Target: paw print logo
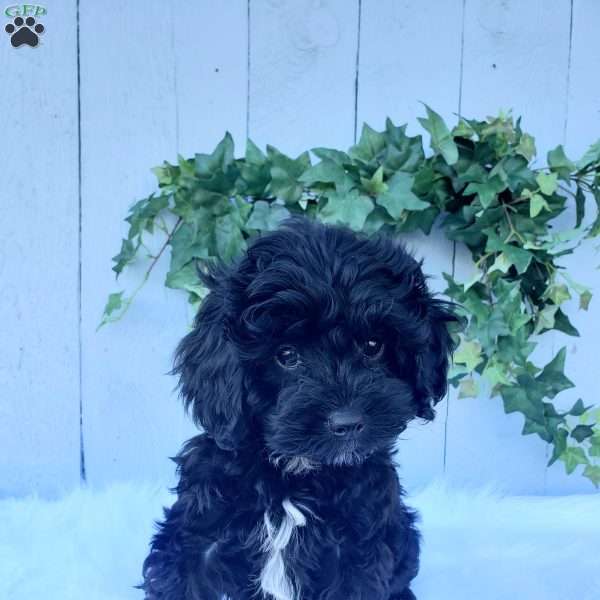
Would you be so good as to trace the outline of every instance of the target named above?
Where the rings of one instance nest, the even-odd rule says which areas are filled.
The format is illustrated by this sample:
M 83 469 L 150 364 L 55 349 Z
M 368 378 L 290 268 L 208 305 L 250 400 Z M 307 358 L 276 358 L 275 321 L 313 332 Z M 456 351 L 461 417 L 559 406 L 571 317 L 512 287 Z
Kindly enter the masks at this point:
M 24 44 L 35 48 L 39 42 L 39 34 L 43 33 L 45 29 L 41 23 L 37 23 L 33 17 L 29 16 L 24 20 L 22 17 L 18 16 L 14 18 L 13 22 L 6 25 L 5 29 L 6 33 L 10 35 L 10 41 L 13 47 L 18 47 Z

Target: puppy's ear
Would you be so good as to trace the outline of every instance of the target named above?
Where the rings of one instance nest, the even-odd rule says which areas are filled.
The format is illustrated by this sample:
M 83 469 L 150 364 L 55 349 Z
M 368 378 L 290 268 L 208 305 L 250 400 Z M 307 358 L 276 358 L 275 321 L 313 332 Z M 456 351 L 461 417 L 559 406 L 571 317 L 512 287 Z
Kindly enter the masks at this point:
M 245 433 L 244 410 L 244 379 L 241 365 L 236 350 L 227 333 L 227 313 L 228 301 L 226 289 L 228 274 L 226 268 L 219 268 L 207 275 L 202 276 L 203 281 L 211 290 L 205 299 L 195 319 L 193 330 L 182 339 L 176 351 L 173 373 L 179 375 L 179 387 L 186 409 L 190 411 L 195 422 L 203 427 L 208 434 L 215 439 L 218 446 L 227 450 L 235 448 Z
M 419 407 L 417 416 L 431 421 L 435 414 L 433 406 L 443 398 L 447 391 L 448 383 L 447 378 L 449 361 L 455 345 L 448 328 L 454 323 L 458 323 L 459 319 L 454 312 L 454 305 L 437 299 L 427 299 L 426 324 L 428 331 L 428 343 L 424 350 L 416 356 L 417 376 L 417 388 L 419 395 Z

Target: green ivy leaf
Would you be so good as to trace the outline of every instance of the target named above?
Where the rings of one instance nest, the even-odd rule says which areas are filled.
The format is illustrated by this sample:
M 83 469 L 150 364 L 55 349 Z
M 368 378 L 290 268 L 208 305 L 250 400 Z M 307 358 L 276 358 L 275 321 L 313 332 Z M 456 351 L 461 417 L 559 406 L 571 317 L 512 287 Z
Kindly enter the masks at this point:
M 587 291 L 587 292 L 591 291 L 587 287 L 575 281 L 568 273 L 563 271 L 561 274 L 569 284 L 575 291 L 577 293 L 581 295 Z
M 594 435 L 594 431 L 593 426 L 580 424 L 573 429 L 571 433 L 571 437 L 575 439 L 579 443 L 580 443 Z
M 290 216 L 289 210 L 283 206 L 261 200 L 257 200 L 253 204 L 252 212 L 246 224 L 246 228 L 261 231 L 270 231 L 276 229 L 280 224 L 284 220 Z
M 200 297 L 204 297 L 208 291 L 201 282 L 199 278 L 196 263 L 195 261 L 191 261 L 175 272 L 169 271 L 166 277 L 165 284 L 168 287 L 174 289 L 181 289 L 194 294 Z
M 381 206 L 375 206 L 373 211 L 368 216 L 363 227 L 363 231 L 367 234 L 370 235 L 380 230 L 384 227 L 389 226 L 394 224 L 394 220 L 390 216 Z
M 580 186 L 577 186 L 576 191 L 575 197 L 576 207 L 576 223 L 575 227 L 579 228 L 583 220 L 585 213 L 585 204 L 586 200 L 585 195 L 583 191 Z
M 449 383 L 455 387 L 459 385 L 461 380 L 470 373 L 466 366 L 453 363 L 449 366 L 448 377 Z
M 524 133 L 521 137 L 519 143 L 515 149 L 516 153 L 521 155 L 525 157 L 530 162 L 536 154 L 536 148 L 534 139 L 530 134 Z
M 215 224 L 215 236 L 217 253 L 220 258 L 227 261 L 236 256 L 246 249 L 246 243 L 241 230 L 241 224 L 238 216 L 233 212 L 217 218 Z
M 477 383 L 474 379 L 470 378 L 465 378 L 467 379 L 462 379 L 459 385 L 459 389 L 458 398 L 473 398 L 477 397 L 479 392 Z
M 495 271 L 499 271 L 506 274 L 512 265 L 512 263 L 505 253 L 501 252 L 495 259 L 493 263 L 488 272 L 491 273 Z
M 376 195 L 384 193 L 388 188 L 387 184 L 384 183 L 383 178 L 384 173 L 383 166 L 379 166 L 371 178 L 361 177 L 361 182 L 363 190 L 368 194 L 372 195 Z
M 247 142 L 244 162 L 240 161 L 240 177 L 236 183 L 237 192 L 243 195 L 252 195 L 260 197 L 264 196 L 267 188 L 271 180 L 270 165 L 266 155 L 249 138 Z
M 387 172 L 393 173 L 399 171 L 403 171 L 415 174 L 422 165 L 425 159 L 421 136 L 410 137 L 406 135 L 406 125 L 396 127 L 389 118 L 386 121 L 385 135 L 387 144 L 384 150 L 382 163 Z
M 589 462 L 584 452 L 581 448 L 577 447 L 567 447 L 563 454 L 562 453 L 561 458 L 565 464 L 565 467 L 567 474 L 571 474 L 577 467 L 579 465 L 588 465 Z
M 124 301 L 124 291 L 120 291 L 115 293 L 111 293 L 108 298 L 108 300 L 103 311 L 106 316 L 111 316 L 115 312 L 119 310 L 123 307 Z
M 426 105 L 424 105 L 427 113 L 427 118 L 420 118 L 418 119 L 422 126 L 430 133 L 431 139 L 431 145 L 433 149 L 441 154 L 448 165 L 454 165 L 458 160 L 458 149 L 444 121 L 441 116 Z
M 559 145 L 554 149 L 548 152 L 547 157 L 548 164 L 551 170 L 556 173 L 559 178 L 565 181 L 569 181 L 571 173 L 576 169 L 575 165 L 566 155 L 563 146 Z
M 568 413 L 569 414 L 575 416 L 579 416 L 583 415 L 586 410 L 586 408 L 583 403 L 582 399 L 578 399 Z
M 287 204 L 292 204 L 296 203 L 301 199 L 304 187 L 303 183 L 300 180 L 301 175 L 310 167 L 310 158 L 308 152 L 304 152 L 295 159 L 292 159 L 271 146 L 267 146 L 267 155 L 271 163 L 271 181 L 268 187 L 269 192 L 275 196 L 281 199 Z
M 211 255 L 210 229 L 200 230 L 193 224 L 187 223 L 183 223 L 175 232 L 172 236 L 170 244 L 171 246 L 171 254 L 170 273 L 176 273 L 191 260 L 197 258 L 208 259 Z
M 587 465 L 583 471 L 583 475 L 589 479 L 593 483 L 596 488 L 600 488 L 600 466 L 596 465 Z
M 482 349 L 481 345 L 475 340 L 468 340 L 461 336 L 461 341 L 453 356 L 454 363 L 465 364 L 469 372 L 474 370 L 483 360 L 481 353 Z
M 297 179 L 309 186 L 320 183 L 330 183 L 342 186 L 353 183 L 342 166 L 338 163 L 328 158 L 327 158 L 309 168 Z
M 557 181 L 558 177 L 557 173 L 547 173 L 541 172 L 537 175 L 536 180 L 542 193 L 547 196 L 551 195 L 556 191 L 557 187 Z
M 568 431 L 563 428 L 559 428 L 554 434 L 552 440 L 553 448 L 553 452 L 547 466 L 550 466 L 556 462 L 566 450 L 567 446 Z
M 494 388 L 498 385 L 509 385 L 510 383 L 507 367 L 502 363 L 492 360 L 490 360 L 486 365 L 482 373 L 482 376 L 489 381 L 490 385 Z
M 496 345 L 500 343 L 500 338 L 504 336 L 509 336 L 511 332 L 508 321 L 497 306 L 488 311 L 487 318 L 478 319 L 476 323 L 471 323 L 471 328 L 472 333 L 481 344 L 486 353 L 491 353 Z M 517 339 L 513 337 L 513 340 Z
M 246 143 L 245 162 L 249 164 L 261 166 L 268 160 L 266 156 L 254 142 L 248 137 Z
M 490 172 L 490 177 L 498 176 L 503 182 L 513 193 L 517 194 L 523 189 L 527 187 L 533 187 L 536 182 L 534 174 L 529 167 L 528 161 L 523 156 L 517 155 L 512 156 L 510 155 L 502 158 L 494 167 Z
M 600 457 L 600 431 L 599 433 L 595 433 L 589 441 L 590 442 L 589 455 L 596 458 Z
M 219 142 L 212 154 L 196 154 L 195 159 L 195 165 L 196 173 L 203 178 L 212 178 L 217 171 L 226 172 L 233 163 L 234 159 L 234 144 L 233 139 L 230 133 L 226 132 L 224 138 Z
M 127 307 L 129 302 L 124 296 L 125 291 L 120 291 L 118 292 L 109 294 L 107 302 L 104 308 L 103 315 L 100 323 L 97 328 L 97 330 L 101 328 L 104 325 L 108 323 L 119 319 L 122 314 Z
M 591 145 L 582 158 L 576 163 L 576 167 L 580 170 L 584 170 L 591 165 L 600 161 L 600 140 Z
M 554 317 L 559 307 L 552 304 L 548 304 L 538 313 L 534 331 L 533 334 L 536 335 L 547 329 L 552 329 L 554 326 Z
M 589 304 L 592 298 L 592 294 L 590 290 L 585 290 L 580 294 L 579 301 L 579 307 L 584 310 L 588 311 Z
M 556 312 L 554 318 L 554 329 L 562 332 L 570 336 L 579 337 L 579 331 L 574 327 L 565 313 L 559 308 Z
M 423 210 L 408 211 L 402 215 L 402 221 L 396 225 L 396 230 L 398 233 L 403 232 L 411 232 L 419 229 L 428 236 L 439 213 L 439 209 L 430 206 L 430 207 Z
M 503 246 L 502 250 L 507 257 L 514 266 L 519 274 L 521 274 L 525 272 L 529 266 L 533 257 L 532 253 L 517 246 L 511 244 L 507 244 Z
M 559 305 L 566 301 L 570 300 L 571 296 L 569 290 L 567 286 L 563 284 L 553 284 L 546 290 L 545 297 L 549 298 L 554 304 Z
M 404 211 L 422 211 L 430 206 L 428 203 L 421 200 L 413 193 L 412 189 L 414 182 L 414 177 L 408 173 L 402 172 L 398 172 L 388 181 L 387 190 L 376 198 L 376 204 L 383 206 L 393 219 L 399 219 Z
M 525 378 L 521 378 L 518 385 L 512 386 L 501 386 L 500 390 L 503 400 L 505 412 L 509 414 L 513 412 L 520 412 L 528 419 L 536 423 L 543 425 L 545 422 L 545 416 L 542 402 L 539 393 L 534 386 L 531 385 L 531 379 Z M 548 441 L 545 432 L 542 437 Z M 534 433 L 540 433 L 540 430 Z
M 152 167 L 151 172 L 156 176 L 159 187 L 165 187 L 174 184 L 177 178 L 179 171 L 179 169 L 165 161 L 162 166 Z
M 470 139 L 476 135 L 476 129 L 474 129 L 466 119 L 460 118 L 458 124 L 453 128 L 451 133 L 454 138 L 458 138 L 459 137 L 463 138 Z
M 169 195 L 154 196 L 153 194 L 147 198 L 139 201 L 130 209 L 130 213 L 126 219 L 130 226 L 127 238 L 132 239 L 145 231 L 153 234 L 154 225 L 154 221 L 160 212 L 167 208 L 169 204 Z
M 470 183 L 464 191 L 464 195 L 477 194 L 483 208 L 488 208 L 496 198 L 498 194 L 506 189 L 506 183 L 498 176 L 489 177 L 484 183 Z
M 540 374 L 536 378 L 536 382 L 542 385 L 546 396 L 553 398 L 562 391 L 574 387 L 573 382 L 568 379 L 564 374 L 564 366 L 566 354 L 566 348 L 562 347 L 557 353 L 553 359 L 545 366 Z
M 551 443 L 553 439 L 552 434 L 549 427 L 545 423 L 541 423 L 537 421 L 527 418 L 525 418 L 524 425 L 522 429 L 522 435 L 528 435 L 535 434 L 548 443 Z
M 535 218 L 543 209 L 550 211 L 550 207 L 542 195 L 538 194 L 533 194 L 530 199 L 529 212 L 531 218 Z
M 522 248 L 511 243 L 506 243 L 502 241 L 494 229 L 490 228 L 485 228 L 480 232 L 488 237 L 485 248 L 486 252 L 503 252 L 505 255 L 505 259 L 515 266 L 515 268 L 519 274 L 524 273 L 527 269 L 533 258 L 533 254 L 529 251 Z
M 364 122 L 362 129 L 359 143 L 351 148 L 349 152 L 350 157 L 355 158 L 366 163 L 369 163 L 376 159 L 386 146 L 386 140 L 384 134 L 376 131 Z
M 123 239 L 122 242 L 121 248 L 118 254 L 111 259 L 115 263 L 112 269 L 116 274 L 117 279 L 122 272 L 124 268 L 134 260 L 140 243 L 134 244 L 131 239 Z
M 333 224 L 345 224 L 356 231 L 360 231 L 363 227 L 368 216 L 374 210 L 374 205 L 370 198 L 360 194 L 355 188 L 346 194 L 334 192 L 330 193 L 326 205 L 320 210 L 319 217 L 323 222 Z
M 338 165 L 338 166 L 343 167 L 352 163 L 352 160 L 350 156 L 344 152 L 335 149 L 331 149 L 327 148 L 318 147 L 311 150 L 312 153 L 319 158 L 324 161 L 326 160 L 331 161 Z

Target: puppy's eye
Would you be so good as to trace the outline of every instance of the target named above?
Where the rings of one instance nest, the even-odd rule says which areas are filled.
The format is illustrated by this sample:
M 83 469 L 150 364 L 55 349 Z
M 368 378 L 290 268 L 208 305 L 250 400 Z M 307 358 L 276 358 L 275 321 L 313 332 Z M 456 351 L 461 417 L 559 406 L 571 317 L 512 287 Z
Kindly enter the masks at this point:
M 295 348 L 291 346 L 282 346 L 278 351 L 276 355 L 276 361 L 282 368 L 287 369 L 293 369 L 297 367 L 301 362 L 299 354 Z
M 371 359 L 375 359 L 380 357 L 383 352 L 384 346 L 383 341 L 377 338 L 370 338 L 362 343 L 360 346 L 361 351 L 365 357 Z

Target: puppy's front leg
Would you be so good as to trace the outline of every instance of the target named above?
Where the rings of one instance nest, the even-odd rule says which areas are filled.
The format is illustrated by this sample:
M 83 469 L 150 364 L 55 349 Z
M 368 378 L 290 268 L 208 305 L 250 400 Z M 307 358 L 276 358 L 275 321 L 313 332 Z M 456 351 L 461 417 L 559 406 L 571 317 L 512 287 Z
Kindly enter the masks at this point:
M 409 587 L 412 580 L 418 573 L 419 565 L 419 535 L 414 526 L 415 514 L 404 506 L 400 501 L 394 509 L 394 516 L 389 526 L 387 540 L 395 558 L 394 571 L 392 579 L 390 600 L 412 600 L 416 598 Z
M 237 582 L 231 581 L 245 571 L 240 560 L 235 561 L 230 557 L 227 565 L 218 560 L 219 546 L 225 525 L 231 517 L 235 499 L 236 481 L 226 474 L 233 469 L 229 453 L 222 451 L 204 434 L 190 440 L 176 459 L 180 479 L 177 489 L 177 501 L 165 511 L 164 520 L 158 524 L 158 531 L 152 540 L 150 552 L 144 563 L 143 570 L 144 581 L 141 587 L 145 590 L 147 600 L 221 600 L 224 593 L 230 593 Z M 228 568 L 230 562 L 235 570 Z
M 209 554 L 214 541 L 215 533 L 210 526 L 211 516 L 208 512 L 199 510 L 198 501 L 190 490 L 179 497 L 172 507 L 165 510 L 165 519 L 158 525 L 159 529 L 152 541 L 150 552 L 143 565 L 143 573 L 144 581 L 142 585 L 147 600 L 220 600 L 220 593 L 213 589 L 205 574 L 205 557 Z

